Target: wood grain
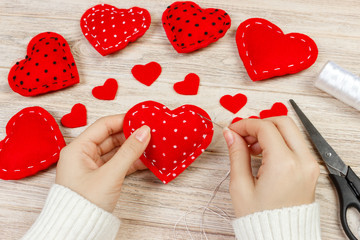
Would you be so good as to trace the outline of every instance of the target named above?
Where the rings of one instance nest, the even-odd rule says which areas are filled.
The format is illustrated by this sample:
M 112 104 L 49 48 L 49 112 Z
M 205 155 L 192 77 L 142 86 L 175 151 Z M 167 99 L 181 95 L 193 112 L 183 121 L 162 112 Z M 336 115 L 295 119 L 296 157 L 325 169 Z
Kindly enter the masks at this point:
M 314 87 L 313 82 L 328 59 L 359 75 L 360 53 L 360 5 L 358 0 L 314 0 L 269 0 L 235 1 L 198 0 L 198 4 L 203 7 L 214 7 L 226 10 L 232 19 L 232 25 L 225 37 L 205 49 L 189 54 L 177 54 L 169 43 L 161 24 L 162 11 L 173 1 L 165 0 L 109 0 L 105 2 L 121 8 L 136 6 L 147 8 L 153 17 L 151 27 L 145 35 L 118 53 L 105 57 L 98 54 L 82 35 L 79 23 L 80 16 L 90 7 L 99 3 L 94 0 L 46 0 L 1 0 L 0 7 L 0 139 L 5 138 L 5 127 L 8 120 L 22 108 L 38 105 L 48 110 L 57 121 L 77 102 L 87 105 L 89 125 L 101 116 L 124 112 L 140 101 L 151 99 L 162 103 L 173 109 L 187 103 L 195 104 L 206 110 L 215 122 L 225 126 L 230 122 L 234 115 L 222 108 L 218 101 L 222 95 L 240 93 L 248 95 L 248 104 L 236 115 L 243 117 L 258 114 L 260 110 L 268 108 L 276 101 L 281 101 L 289 107 L 289 114 L 302 129 L 288 102 L 289 97 L 295 99 L 319 130 L 347 164 L 360 176 L 360 147 L 360 112 L 339 101 Z M 218 182 L 224 177 L 230 167 L 225 143 L 221 136 L 221 129 L 216 128 L 213 142 L 204 154 L 181 175 L 168 185 L 164 185 L 149 171 L 135 173 L 126 179 L 123 190 L 114 214 L 123 220 L 117 239 L 174 239 L 174 225 L 183 214 L 197 206 L 206 204 Z M 318 61 L 310 68 L 297 74 L 254 83 L 249 78 L 238 55 L 235 40 L 236 27 L 244 20 L 253 17 L 262 17 L 278 25 L 285 33 L 300 32 L 311 36 L 319 47 Z M 12 92 L 7 82 L 7 75 L 13 63 L 24 57 L 27 44 L 34 35 L 45 31 L 54 31 L 64 36 L 69 43 L 80 73 L 81 83 L 65 90 L 32 98 L 26 98 Z M 39 215 L 50 187 L 54 181 L 55 166 L 32 177 L 16 181 L 0 181 L 0 239 L 19 239 L 27 230 Z M 319 160 L 321 172 L 316 192 L 316 200 L 321 204 L 321 223 L 323 239 L 345 239 L 338 217 L 338 199 L 327 175 L 327 171 Z M 135 64 L 143 64 L 156 60 L 162 65 L 163 71 L 160 77 L 151 87 L 147 87 L 134 80 L 130 71 Z M 209 239 L 235 239 L 231 225 L 219 217 L 209 214 L 206 218 L 206 229 Z M 201 82 L 198 96 L 180 96 L 171 89 L 174 83 L 182 80 L 190 71 L 200 75 Z M 119 81 L 119 89 L 116 99 L 110 102 L 95 100 L 91 94 L 92 88 L 103 83 L 110 76 Z M 227 179 L 214 200 L 215 205 L 225 210 L 233 217 L 231 202 Z M 199 212 L 189 215 L 190 231 L 199 238 Z M 60 127 L 68 144 L 85 128 L 69 129 Z M 178 224 L 178 239 L 189 239 L 183 221 Z M 259 160 L 254 162 L 254 168 L 259 165 Z

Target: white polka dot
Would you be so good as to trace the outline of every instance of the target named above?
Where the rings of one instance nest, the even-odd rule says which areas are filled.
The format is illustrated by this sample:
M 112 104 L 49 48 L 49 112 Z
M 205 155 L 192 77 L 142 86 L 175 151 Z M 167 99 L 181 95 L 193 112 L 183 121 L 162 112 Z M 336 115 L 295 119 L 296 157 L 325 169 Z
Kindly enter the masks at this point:
M 111 19 L 114 19 L 114 17 L 111 17 Z
M 162 168 L 163 171 L 167 170 L 165 169 L 167 168 Z
M 163 137 L 164 142 L 166 139 L 166 137 Z
M 154 162 L 156 162 L 156 160 L 151 160 Z
M 88 19 L 84 18 L 83 20 L 86 21 Z
M 135 27 L 134 31 L 138 31 L 137 27 L 136 29 Z M 166 108 L 166 107 L 165 106 L 165 108 Z
M 103 29 L 103 33 L 104 32 L 107 30 Z
M 152 113 L 152 116 L 156 115 L 154 114 L 156 113 Z
M 201 152 L 204 152 L 206 150 L 202 149 L 201 148 Z
M 166 109 L 166 106 L 163 106 L 163 109 Z
M 91 15 L 94 16 L 96 14 L 94 13 Z
M 195 127 L 194 131 L 196 132 L 197 130 Z
M 113 28 L 115 28 L 115 25 L 112 25 Z
M 196 142 L 193 146 L 195 147 L 196 146 Z
M 135 19 L 132 19 L 133 22 L 135 22 Z
M 184 164 L 181 166 L 184 168 L 187 166 Z
M 154 129 L 152 129 L 152 132 L 156 132 L 156 130 Z
M 95 27 L 91 28 L 94 30 L 95 30 Z
M 162 154 L 165 158 L 166 154 L 165 153 Z
M 174 178 L 176 175 L 174 172 L 173 174 Z
M 165 124 L 166 122 L 164 119 L 163 123 Z
M 172 162 L 175 164 L 178 162 L 176 161 Z
M 144 120 L 143 122 L 142 120 L 141 124 L 145 124 Z
M 92 10 L 95 10 L 95 8 L 92 8 Z
M 108 41 L 106 40 L 108 39 L 104 39 L 104 42 Z
M 123 21 L 123 25 L 124 24 L 127 22 Z
M 114 10 L 114 8 L 111 8 L 111 10 Z
M 131 13 L 131 15 L 134 15 L 134 13 Z
M 194 155 L 193 157 L 192 155 L 191 159 L 195 159 Z
M 179 130 L 175 129 L 174 128 L 174 132 L 177 132 Z
M 85 33 L 85 36 L 89 35 L 87 34 L 89 33 Z
M 183 123 L 186 123 L 186 120 L 183 120 Z
M 103 22 L 105 21 L 101 21 L 101 24 L 105 23 Z
M 153 148 L 156 148 L 156 145 L 152 145 Z
M 127 34 L 127 31 L 124 31 L 124 34 Z
M 176 149 L 177 147 L 177 145 L 175 145 L 172 147 Z
M 186 152 L 184 152 L 183 154 L 185 157 L 186 153 Z
M 101 15 L 102 18 L 104 15 Z
M 92 22 L 96 21 L 94 20 L 96 19 L 92 19 Z
M 164 184 L 166 184 L 166 181 L 163 181 Z
M 114 37 L 116 38 L 117 36 L 115 33 Z
M 203 121 L 202 119 L 202 123 L 205 123 L 204 119 Z
M 186 136 L 185 135 L 184 140 L 187 140 L 189 138 Z

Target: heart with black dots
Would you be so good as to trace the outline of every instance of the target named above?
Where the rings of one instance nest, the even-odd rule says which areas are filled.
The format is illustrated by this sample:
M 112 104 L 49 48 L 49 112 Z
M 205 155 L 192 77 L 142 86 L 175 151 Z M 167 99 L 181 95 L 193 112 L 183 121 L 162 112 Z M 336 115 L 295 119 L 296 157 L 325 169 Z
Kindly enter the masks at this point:
M 151 139 L 149 144 L 144 153 L 140 158 L 145 165 L 165 184 L 174 179 L 186 169 L 196 158 L 202 154 L 211 142 L 213 135 L 213 123 L 206 119 L 211 117 L 202 109 L 193 105 L 184 105 L 178 108 L 171 110 L 162 104 L 152 101 L 146 101 L 138 104 L 131 108 L 125 115 L 123 131 L 126 139 L 139 128 L 144 125 L 150 126 L 151 132 Z
M 207 46 L 212 43 L 215 42 L 224 36 L 231 25 L 231 20 L 228 14 L 224 10 L 211 8 L 203 9 L 195 3 L 190 1 L 186 1 L 184 2 L 175 2 L 164 11 L 162 18 L 163 26 L 168 38 L 175 50 L 179 53 L 188 53 Z
M 16 63 L 11 69 L 8 76 L 8 82 L 13 91 L 18 93 L 23 96 L 33 96 L 62 89 L 73 85 L 79 82 L 79 76 L 75 62 L 69 46 L 66 40 L 59 34 L 52 32 L 45 32 L 37 35 L 28 44 L 26 58 Z

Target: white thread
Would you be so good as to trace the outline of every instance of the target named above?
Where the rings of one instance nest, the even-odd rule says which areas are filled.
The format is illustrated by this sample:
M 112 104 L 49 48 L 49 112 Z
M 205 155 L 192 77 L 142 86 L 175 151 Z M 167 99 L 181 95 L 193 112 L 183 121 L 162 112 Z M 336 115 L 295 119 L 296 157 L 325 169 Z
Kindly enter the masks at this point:
M 345 103 L 353 107 L 358 110 L 360 110 L 360 77 L 357 76 L 347 71 L 334 63 L 329 61 L 324 67 L 318 77 L 315 81 L 315 86 L 324 91 L 335 97 Z
M 184 219 L 186 231 L 192 240 L 194 240 L 194 238 L 189 229 L 188 223 L 186 217 L 190 214 L 199 210 L 202 211 L 201 214 L 201 220 L 199 226 L 200 234 L 202 240 L 204 236 L 206 240 L 208 240 L 204 225 L 204 220 L 206 212 L 208 211 L 215 215 L 216 215 L 227 221 L 230 225 L 231 223 L 231 219 L 229 215 L 225 211 L 220 208 L 216 206 L 211 206 L 211 202 L 212 202 L 224 181 L 227 179 L 230 174 L 230 171 L 228 171 L 225 176 L 215 188 L 209 200 L 205 206 L 200 206 L 188 211 L 178 219 L 174 226 L 173 230 L 174 234 L 174 240 L 178 239 L 177 236 L 177 232 L 176 230 L 179 223 L 182 219 Z

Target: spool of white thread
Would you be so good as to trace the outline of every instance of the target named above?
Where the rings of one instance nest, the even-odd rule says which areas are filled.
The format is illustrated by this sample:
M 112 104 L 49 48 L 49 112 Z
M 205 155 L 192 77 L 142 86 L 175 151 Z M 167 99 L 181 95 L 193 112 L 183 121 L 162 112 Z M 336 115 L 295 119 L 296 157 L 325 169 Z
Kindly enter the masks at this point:
M 357 76 L 347 71 L 334 63 L 329 61 L 323 68 L 315 82 L 315 86 L 320 89 L 326 92 L 347 104 L 359 110 L 360 110 L 360 78 Z

